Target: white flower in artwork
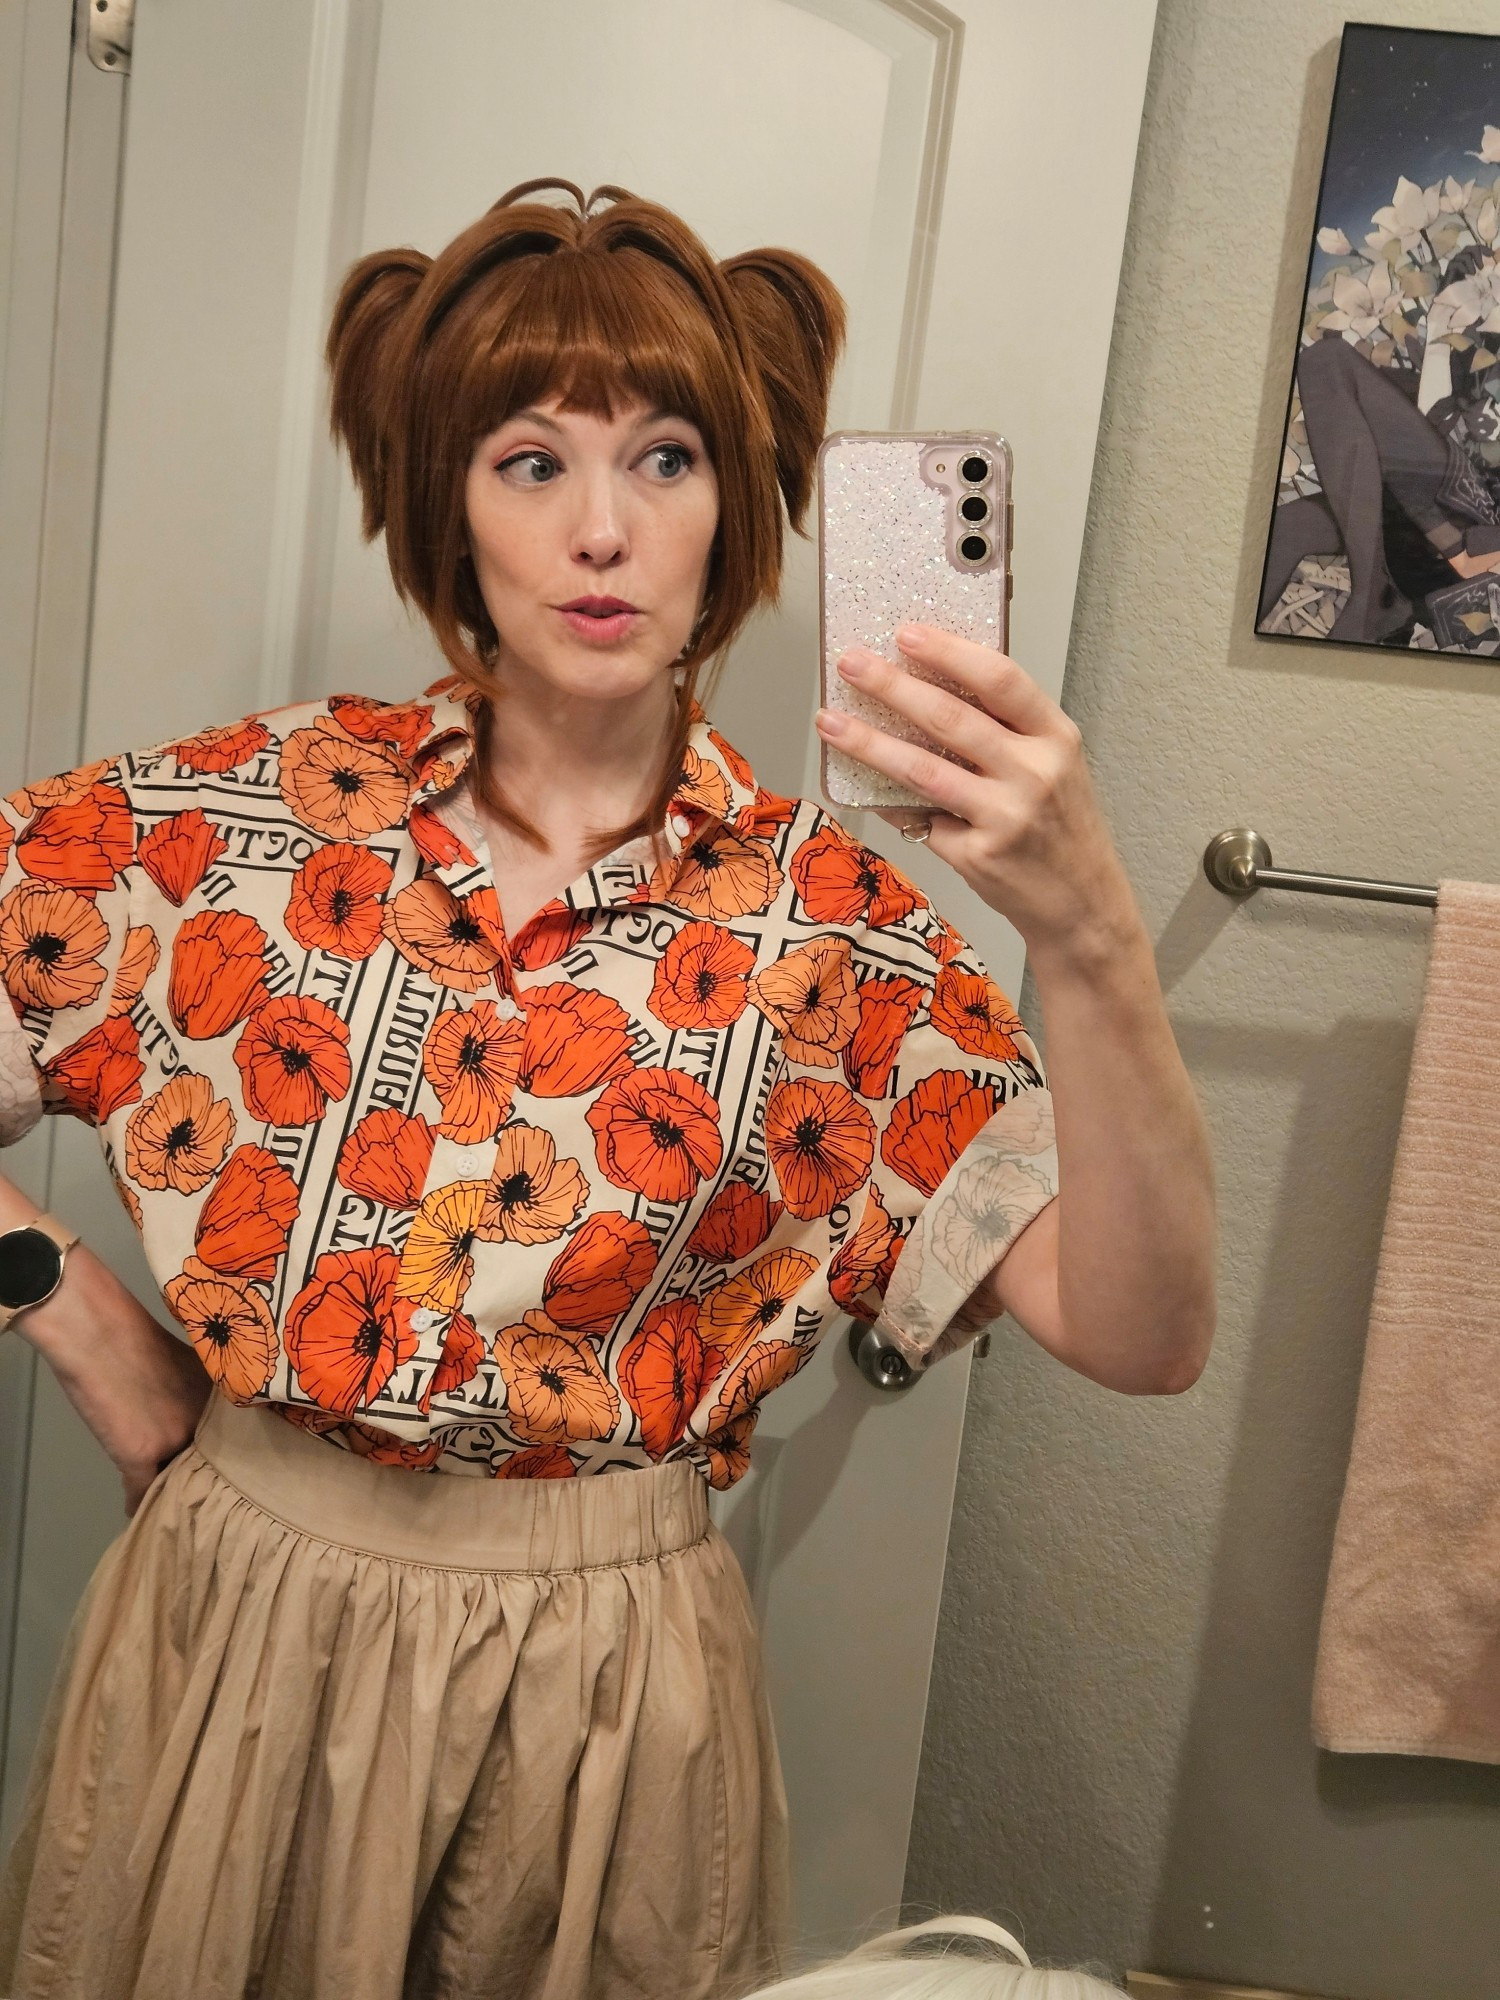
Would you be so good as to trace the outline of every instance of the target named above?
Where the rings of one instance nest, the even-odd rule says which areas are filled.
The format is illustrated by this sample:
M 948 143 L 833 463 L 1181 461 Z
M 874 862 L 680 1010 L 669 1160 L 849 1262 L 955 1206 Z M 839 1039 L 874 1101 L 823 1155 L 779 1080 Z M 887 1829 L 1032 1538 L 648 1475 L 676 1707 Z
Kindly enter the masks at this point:
M 1434 224 L 1443 210 L 1442 185 L 1436 183 L 1425 189 L 1403 176 L 1399 177 L 1392 204 L 1375 212 L 1371 220 L 1388 235 L 1399 237 L 1403 250 L 1420 255 L 1424 249 L 1424 232 Z
M 1486 124 L 1480 150 L 1467 149 L 1468 156 L 1477 158 L 1487 164 L 1500 164 L 1500 126 Z
M 1341 229 L 1331 226 L 1324 226 L 1317 231 L 1317 244 L 1326 252 L 1333 255 L 1349 254 L 1353 248 L 1346 235 Z
M 1333 279 L 1334 310 L 1323 318 L 1323 330 L 1339 331 L 1348 339 L 1355 341 L 1372 337 L 1392 314 L 1401 312 L 1402 297 L 1388 264 L 1377 261 L 1363 278 L 1351 272 L 1337 271 Z
M 1447 306 L 1445 331 L 1487 334 L 1500 332 L 1500 266 L 1492 259 L 1473 274 L 1445 287 L 1434 304 Z
M 1472 179 L 1464 184 L 1449 175 L 1442 185 L 1441 198 L 1443 212 L 1462 217 L 1473 198 L 1475 183 Z

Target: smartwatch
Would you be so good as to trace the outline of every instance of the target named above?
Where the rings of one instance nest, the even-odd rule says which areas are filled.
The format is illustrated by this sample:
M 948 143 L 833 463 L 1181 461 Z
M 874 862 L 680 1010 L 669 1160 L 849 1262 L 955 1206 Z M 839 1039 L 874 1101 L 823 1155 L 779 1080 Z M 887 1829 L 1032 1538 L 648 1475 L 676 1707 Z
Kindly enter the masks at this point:
M 42 1213 L 26 1225 L 0 1233 L 0 1333 L 6 1330 L 20 1313 L 48 1299 L 59 1287 L 67 1252 L 79 1237 L 51 1215 Z

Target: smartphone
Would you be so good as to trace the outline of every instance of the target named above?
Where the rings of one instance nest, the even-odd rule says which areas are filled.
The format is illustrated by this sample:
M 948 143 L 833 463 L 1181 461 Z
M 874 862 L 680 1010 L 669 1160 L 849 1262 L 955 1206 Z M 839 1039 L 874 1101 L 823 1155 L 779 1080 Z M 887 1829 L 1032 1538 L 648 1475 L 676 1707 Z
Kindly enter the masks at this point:
M 818 455 L 822 705 L 856 715 L 889 733 L 960 763 L 964 760 L 930 742 L 913 723 L 841 679 L 836 662 L 858 644 L 972 702 L 969 692 L 937 672 L 906 662 L 895 647 L 894 632 L 907 621 L 936 626 L 1003 651 L 1007 650 L 1012 528 L 1011 457 L 1006 440 L 988 431 L 893 434 L 842 432 L 828 436 Z M 933 802 L 823 742 L 821 787 L 828 803 L 851 807 L 923 807 Z

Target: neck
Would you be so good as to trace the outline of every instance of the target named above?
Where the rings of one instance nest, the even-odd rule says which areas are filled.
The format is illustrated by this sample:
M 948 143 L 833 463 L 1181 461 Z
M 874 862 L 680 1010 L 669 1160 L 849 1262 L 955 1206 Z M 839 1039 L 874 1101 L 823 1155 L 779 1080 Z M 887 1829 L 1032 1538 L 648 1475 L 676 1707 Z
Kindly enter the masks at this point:
M 495 672 L 499 690 L 493 700 L 494 726 L 490 732 L 488 768 L 501 794 L 542 831 L 576 835 L 580 830 L 626 824 L 643 811 L 655 790 L 676 717 L 675 682 L 665 671 L 634 697 L 604 701 L 566 694 L 515 667 L 502 657 Z

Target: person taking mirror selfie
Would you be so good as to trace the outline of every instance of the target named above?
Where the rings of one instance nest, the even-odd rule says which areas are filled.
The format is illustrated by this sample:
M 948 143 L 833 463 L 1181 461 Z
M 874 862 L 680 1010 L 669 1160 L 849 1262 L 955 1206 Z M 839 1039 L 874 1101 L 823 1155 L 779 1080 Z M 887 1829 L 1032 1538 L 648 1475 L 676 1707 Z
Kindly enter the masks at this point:
M 0 1993 L 90 1999 L 710 1996 L 774 1975 L 785 1924 L 785 1808 L 747 1590 L 706 1503 L 744 1473 L 760 1403 L 851 1315 L 921 1368 L 1007 1311 L 1066 1366 L 1125 1393 L 1179 1392 L 1201 1371 L 1213 1328 L 1213 1190 L 1203 1125 L 1167 1021 L 1141 916 L 1093 797 L 1077 729 L 1014 661 L 935 629 L 902 633 L 902 650 L 968 691 L 967 702 L 870 657 L 845 670 L 962 763 L 830 710 L 840 752 L 932 799 L 931 815 L 892 814 L 1023 934 L 1046 1017 L 1050 1076 L 1006 995 L 925 894 L 815 803 L 769 792 L 699 706 L 697 680 L 778 586 L 785 528 L 804 519 L 844 317 L 833 286 L 800 255 L 773 249 L 717 261 L 677 216 L 619 190 L 527 182 L 431 258 L 407 248 L 363 256 L 342 283 L 327 344 L 333 425 L 401 597 L 423 614 L 450 671 L 406 701 L 339 693 L 42 778 L 0 808 L 0 1123 L 14 1140 L 47 1110 L 92 1123 L 182 1340 L 169 1333 L 87 1249 L 87 1217 L 49 1217 L 0 1180 L 0 1299 L 123 1474 L 129 1523 L 100 1561 L 69 1632 L 0 1895 Z

